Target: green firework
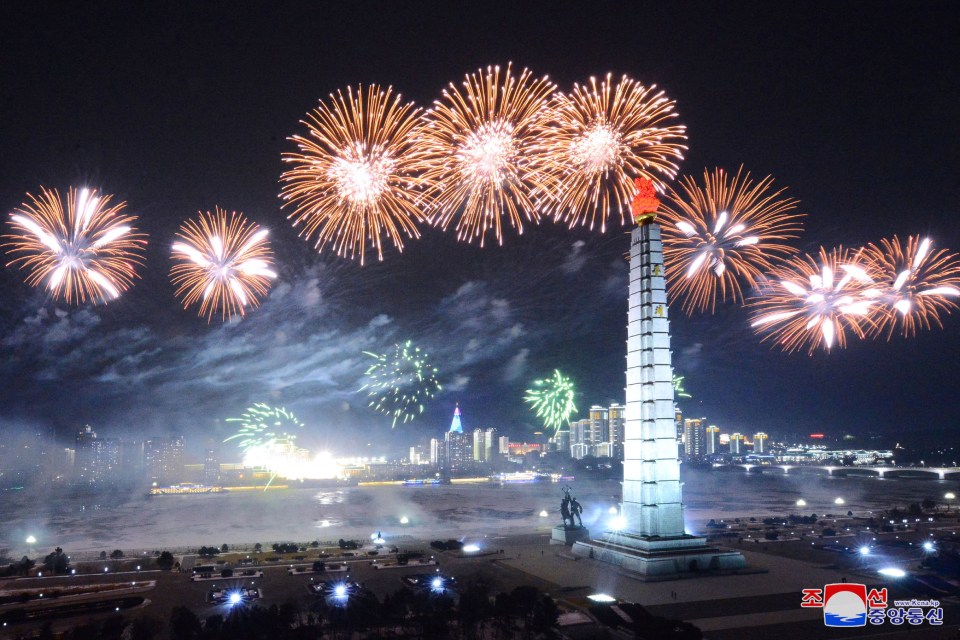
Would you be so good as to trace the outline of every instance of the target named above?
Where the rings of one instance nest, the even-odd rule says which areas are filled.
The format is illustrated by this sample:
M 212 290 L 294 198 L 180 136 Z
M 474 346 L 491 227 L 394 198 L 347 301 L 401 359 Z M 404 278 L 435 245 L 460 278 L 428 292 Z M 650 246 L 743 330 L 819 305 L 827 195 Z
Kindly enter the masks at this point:
M 228 418 L 225 422 L 238 423 L 240 427 L 235 434 L 225 439 L 224 442 L 236 440 L 238 445 L 242 450 L 246 451 L 254 447 L 279 443 L 292 442 L 297 436 L 289 432 L 295 429 L 302 429 L 303 425 L 293 413 L 282 407 L 272 407 L 264 403 L 257 403 L 249 407 L 239 418 Z
M 396 344 L 391 352 L 381 354 L 362 352 L 375 360 L 364 373 L 368 380 L 359 390 L 367 392 L 370 399 L 368 405 L 377 412 L 392 417 L 392 428 L 400 421 L 405 424 L 424 412 L 424 402 L 434 397 L 441 388 L 437 378 L 438 372 L 429 362 L 427 354 L 408 340 L 402 343 Z
M 542 421 L 546 429 L 559 430 L 567 423 L 569 416 L 577 410 L 574 401 L 575 392 L 574 385 L 571 379 L 563 375 L 559 370 L 555 370 L 553 375 L 545 379 L 533 381 L 531 389 L 526 390 L 524 401 L 531 404 L 531 408 Z
M 677 398 L 684 398 L 688 399 L 692 397 L 684 388 L 684 376 L 678 376 L 674 374 L 672 380 L 674 391 Z

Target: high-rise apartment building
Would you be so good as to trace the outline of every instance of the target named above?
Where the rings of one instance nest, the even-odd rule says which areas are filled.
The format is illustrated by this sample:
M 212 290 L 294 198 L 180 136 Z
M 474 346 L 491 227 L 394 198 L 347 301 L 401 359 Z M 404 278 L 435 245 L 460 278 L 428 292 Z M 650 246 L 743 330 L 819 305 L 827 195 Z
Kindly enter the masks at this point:
M 150 438 L 144 441 L 144 459 L 147 476 L 150 482 L 162 486 L 175 484 L 181 482 L 183 475 L 183 462 L 184 440 L 182 436 L 158 437 Z
M 119 441 L 111 438 L 98 438 L 97 433 L 87 424 L 84 429 L 77 434 L 75 452 L 75 480 L 78 484 L 93 485 L 115 484 L 119 479 L 120 453 Z
M 210 486 L 215 486 L 221 484 L 220 463 L 219 456 L 216 450 L 210 449 L 206 449 L 204 454 L 203 477 L 203 483 Z
M 508 436 L 500 436 L 497 438 L 498 442 L 498 455 L 505 457 L 509 455 L 510 445 L 510 440 Z
M 707 455 L 712 455 L 718 453 L 720 428 L 715 425 L 711 425 L 705 429 L 706 439 L 706 451 Z
M 589 428 L 590 432 L 589 439 L 590 443 L 594 446 L 610 441 L 609 432 L 609 413 L 607 408 L 598 405 L 594 405 L 590 408 L 589 415 Z
M 754 435 L 754 453 L 766 453 L 767 449 L 766 441 L 768 440 L 768 435 L 763 432 L 759 432 Z
M 745 439 L 743 435 L 735 432 L 730 437 L 729 445 L 731 454 L 738 455 L 744 452 L 744 441 Z
M 610 405 L 608 411 L 610 440 L 613 450 L 612 457 L 619 460 L 624 458 L 623 452 L 625 427 L 625 406 L 617 403 Z
M 686 419 L 684 422 L 684 456 L 689 459 L 702 458 L 706 453 L 706 436 L 704 426 L 705 418 L 699 419 Z

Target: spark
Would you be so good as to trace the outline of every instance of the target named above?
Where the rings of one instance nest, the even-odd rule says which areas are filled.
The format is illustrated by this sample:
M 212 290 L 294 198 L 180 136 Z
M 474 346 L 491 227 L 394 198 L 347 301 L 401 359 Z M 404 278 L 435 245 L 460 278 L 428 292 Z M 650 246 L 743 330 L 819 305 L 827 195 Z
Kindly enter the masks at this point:
M 879 245 L 868 245 L 865 250 L 865 256 L 876 275 L 877 287 L 870 292 L 879 309 L 884 310 L 871 333 L 875 336 L 885 334 L 888 340 L 896 331 L 907 337 L 915 335 L 919 329 L 928 330 L 935 326 L 942 328 L 940 316 L 957 309 L 960 296 L 960 260 L 957 255 L 942 249 L 932 250 L 932 240 L 910 235 L 903 244 L 895 235 L 892 239 L 882 239 Z
M 530 411 L 536 411 L 537 417 L 541 418 L 545 428 L 557 431 L 567 424 L 570 415 L 577 410 L 574 402 L 575 390 L 573 381 L 562 374 L 559 370 L 555 370 L 553 375 L 548 378 L 534 381 L 531 388 L 526 391 L 524 401 L 531 404 Z
M 143 265 L 146 236 L 132 227 L 137 218 L 125 213 L 125 202 L 110 206 L 111 196 L 100 195 L 96 190 L 69 188 L 65 207 L 57 189 L 49 190 L 41 186 L 39 196 L 27 194 L 28 201 L 12 212 L 8 221 L 13 233 L 4 236 L 4 246 L 12 258 L 7 264 L 27 271 L 26 283 L 31 286 L 44 286 L 55 300 L 63 300 L 69 304 L 88 301 L 105 303 L 116 298 L 132 286 L 137 267 Z
M 575 84 L 572 93 L 556 93 L 551 101 L 552 121 L 547 126 L 556 136 L 549 144 L 554 170 L 559 176 L 560 184 L 556 199 L 550 206 L 556 217 L 572 226 L 583 225 L 592 229 L 597 223 L 604 232 L 610 216 L 618 212 L 622 223 L 628 212 L 635 192 L 634 179 L 639 177 L 651 180 L 656 187 L 664 188 L 663 179 L 675 177 L 685 147 L 682 143 L 686 138 L 684 125 L 669 124 L 676 117 L 675 102 L 653 86 L 647 87 L 626 76 L 615 83 L 609 73 L 603 81 L 591 78 L 588 85 Z
M 524 220 L 538 224 L 540 216 L 539 201 L 555 191 L 556 179 L 547 150 L 554 134 L 546 127 L 549 116 L 547 100 L 556 87 L 547 77 L 537 79 L 527 68 L 516 76 L 509 64 L 504 71 L 496 66 L 467 75 L 461 87 L 450 84 L 439 101 L 424 116 L 419 138 L 429 160 L 423 175 L 432 185 L 431 223 L 445 230 L 454 220 L 458 240 L 470 242 L 477 238 L 482 247 L 489 231 L 502 245 L 504 220 L 522 235 Z
M 852 252 L 841 247 L 828 252 L 822 247 L 817 256 L 795 256 L 772 271 L 769 281 L 764 284 L 758 297 L 752 299 L 748 304 L 754 309 L 752 326 L 785 351 L 792 352 L 806 347 L 811 354 L 820 345 L 829 350 L 835 345 L 845 348 L 847 332 L 863 339 L 866 332 L 874 327 L 875 308 L 870 293 L 876 285 L 862 264 L 863 258 L 862 251 Z
M 284 184 L 281 197 L 295 208 L 290 217 L 295 227 L 302 225 L 301 235 L 308 240 L 315 236 L 315 248 L 320 252 L 328 243 L 338 255 L 352 259 L 358 257 L 362 265 L 369 249 L 375 250 L 379 260 L 383 260 L 383 245 L 389 241 L 402 253 L 405 238 L 419 238 L 417 224 L 427 221 L 423 209 L 430 201 L 423 188 L 431 183 L 423 174 L 423 156 L 414 136 L 420 111 L 412 102 L 404 103 L 400 94 L 394 94 L 393 89 L 372 85 L 339 92 L 306 116 L 307 136 L 296 135 L 291 138 L 299 147 L 299 153 L 284 153 L 283 160 L 293 166 L 280 177 Z
M 765 274 L 797 251 L 784 241 L 797 237 L 802 228 L 799 221 L 802 215 L 793 213 L 798 201 L 782 196 L 784 189 L 774 189 L 771 176 L 755 182 L 741 168 L 733 177 L 721 169 L 705 171 L 702 186 L 691 176 L 682 177 L 678 190 L 668 186 L 665 201 L 660 211 L 665 267 L 669 293 L 687 314 L 697 311 L 714 311 L 718 302 L 744 300 L 742 286 L 755 287 Z
M 229 214 L 217 206 L 215 213 L 201 212 L 197 219 L 185 221 L 178 234 L 179 240 L 172 245 L 173 266 L 170 273 L 173 284 L 177 287 L 176 295 L 182 298 L 184 307 L 188 308 L 199 302 L 199 316 L 206 316 L 209 322 L 218 310 L 222 319 L 245 314 L 245 307 L 259 305 L 259 299 L 268 293 L 270 281 L 278 277 L 271 264 L 272 255 L 267 239 L 268 231 L 248 221 L 241 213 L 233 212 Z
M 360 389 L 370 397 L 369 406 L 378 412 L 392 417 L 392 427 L 396 426 L 398 420 L 405 424 L 424 412 L 424 402 L 434 397 L 441 387 L 437 379 L 438 373 L 428 359 L 428 355 L 413 344 L 411 340 L 394 345 L 392 352 L 380 354 L 368 352 L 363 353 L 375 360 L 364 373 L 368 380 Z

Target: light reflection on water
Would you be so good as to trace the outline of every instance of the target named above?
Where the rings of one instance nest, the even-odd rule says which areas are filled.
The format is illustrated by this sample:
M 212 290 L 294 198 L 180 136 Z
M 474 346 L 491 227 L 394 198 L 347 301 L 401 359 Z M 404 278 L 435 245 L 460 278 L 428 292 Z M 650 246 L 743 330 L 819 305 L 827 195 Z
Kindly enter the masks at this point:
M 18 541 L 35 534 L 39 549 L 60 545 L 71 550 L 130 549 L 251 542 L 335 540 L 341 537 L 366 538 L 372 531 L 382 530 L 385 536 L 402 534 L 430 538 L 539 532 L 559 523 L 560 485 L 548 483 L 521 484 L 393 486 L 305 489 L 182 496 L 147 497 L 139 493 L 117 497 L 115 504 L 102 497 L 80 500 L 46 493 L 43 489 L 2 495 L 4 517 L 0 523 L 0 548 L 18 549 Z M 799 513 L 858 513 L 905 505 L 928 498 L 942 501 L 944 493 L 960 489 L 956 481 L 830 477 L 797 472 L 785 476 L 773 470 L 747 475 L 739 471 L 713 471 L 684 468 L 682 474 L 687 527 L 696 533 L 708 519 Z M 599 531 L 607 527 L 611 508 L 619 504 L 620 482 L 579 480 L 569 483 L 584 509 L 583 524 Z M 801 496 L 808 504 L 800 510 L 795 503 Z M 546 519 L 538 515 L 542 509 L 551 515 Z M 834 503 L 839 496 L 845 501 L 841 507 Z

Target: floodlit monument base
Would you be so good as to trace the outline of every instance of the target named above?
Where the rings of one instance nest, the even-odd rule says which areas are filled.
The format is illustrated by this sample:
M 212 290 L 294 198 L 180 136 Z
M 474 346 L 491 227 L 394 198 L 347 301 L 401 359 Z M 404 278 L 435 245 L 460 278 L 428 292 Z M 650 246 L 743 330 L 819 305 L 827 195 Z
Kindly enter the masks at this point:
M 577 542 L 589 540 L 590 536 L 589 530 L 585 527 L 581 526 L 569 528 L 563 525 L 558 525 L 553 528 L 550 543 L 552 545 L 556 544 L 569 546 Z
M 648 579 L 666 579 L 679 577 L 683 574 L 712 573 L 731 573 L 745 567 L 745 558 L 738 552 L 709 546 L 703 537 L 688 535 L 667 538 L 649 537 L 620 532 L 607 532 L 598 539 L 576 542 L 571 552 L 578 557 L 589 558 L 608 563 Z

